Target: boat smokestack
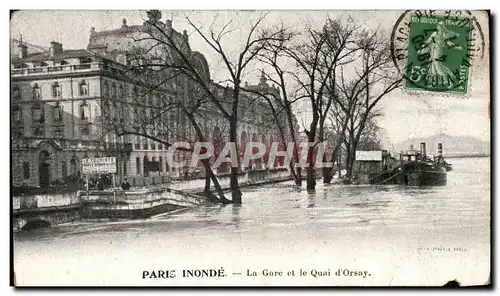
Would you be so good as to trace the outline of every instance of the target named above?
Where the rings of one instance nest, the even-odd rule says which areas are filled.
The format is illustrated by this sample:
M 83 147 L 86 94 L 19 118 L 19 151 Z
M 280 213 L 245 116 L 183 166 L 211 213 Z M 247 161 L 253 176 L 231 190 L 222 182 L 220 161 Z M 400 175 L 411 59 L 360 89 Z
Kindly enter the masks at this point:
M 438 143 L 438 155 L 441 156 L 442 156 L 443 150 L 443 148 L 442 143 Z
M 425 142 L 421 142 L 420 145 L 420 150 L 422 155 L 425 156 L 426 156 L 426 144 Z

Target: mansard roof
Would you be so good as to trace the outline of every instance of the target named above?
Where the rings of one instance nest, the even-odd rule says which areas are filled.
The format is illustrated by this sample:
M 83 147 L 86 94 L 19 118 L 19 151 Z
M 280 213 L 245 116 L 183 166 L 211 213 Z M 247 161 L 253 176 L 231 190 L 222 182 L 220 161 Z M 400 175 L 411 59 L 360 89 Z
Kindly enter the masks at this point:
M 18 58 L 17 62 L 18 61 L 23 62 L 42 62 L 48 60 L 60 60 L 72 58 L 82 58 L 86 57 L 91 58 L 96 56 L 95 54 L 85 49 L 77 49 L 73 50 L 64 50 L 61 53 L 51 56 L 49 52 L 40 53 L 34 54 L 30 54 L 24 58 Z

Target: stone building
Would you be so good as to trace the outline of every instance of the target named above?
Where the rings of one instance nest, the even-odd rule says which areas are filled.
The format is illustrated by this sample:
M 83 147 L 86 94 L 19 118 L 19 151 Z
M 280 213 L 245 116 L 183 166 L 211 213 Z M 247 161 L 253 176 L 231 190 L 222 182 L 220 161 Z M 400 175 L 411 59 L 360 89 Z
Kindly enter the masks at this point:
M 143 52 L 148 45 L 137 41 L 147 29 L 146 25 L 128 26 L 125 19 L 119 29 L 98 32 L 92 27 L 87 49 L 65 50 L 60 42 L 52 42 L 48 48 L 37 46 L 30 50 L 25 42 L 11 40 L 17 50 L 11 50 L 12 164 L 14 186 L 48 186 L 57 180 L 63 183 L 68 177 L 81 178 L 81 159 L 105 156 L 117 157 L 117 171 L 118 181 L 127 176 L 133 185 L 144 185 L 168 181 L 166 176 L 182 177 L 193 173 L 193 169 L 174 169 L 167 164 L 167 146 L 151 137 L 141 136 L 153 134 L 167 143 L 196 139 L 192 126 L 184 113 L 175 108 L 165 110 L 165 103 L 174 100 L 192 100 L 191 84 L 187 79 L 178 79 L 174 85 L 166 85 L 153 89 L 146 87 L 140 78 L 136 78 L 127 71 L 137 62 L 137 53 Z M 238 145 L 244 149 L 244 144 L 250 141 L 263 141 L 268 147 L 270 142 L 280 140 L 276 124 L 266 102 L 248 93 L 242 95 L 238 128 Z M 228 123 L 212 108 L 200 108 L 200 124 L 206 137 L 217 147 L 228 141 Z M 181 34 L 173 29 L 171 21 L 167 20 L 166 25 L 190 56 L 217 95 L 223 100 L 228 93 L 230 86 L 222 86 L 210 81 L 209 65 L 202 53 L 191 51 L 186 33 Z M 248 87 L 279 92 L 262 77 L 258 85 Z M 118 135 L 119 130 L 126 129 L 142 132 L 134 134 L 126 133 Z M 260 162 L 254 162 L 253 166 L 258 169 L 266 166 Z M 190 158 L 189 154 L 179 153 L 179 157 Z M 155 14 L 149 16 L 162 18 Z M 138 123 L 142 119 L 144 126 Z M 288 127 L 283 121 L 282 127 Z

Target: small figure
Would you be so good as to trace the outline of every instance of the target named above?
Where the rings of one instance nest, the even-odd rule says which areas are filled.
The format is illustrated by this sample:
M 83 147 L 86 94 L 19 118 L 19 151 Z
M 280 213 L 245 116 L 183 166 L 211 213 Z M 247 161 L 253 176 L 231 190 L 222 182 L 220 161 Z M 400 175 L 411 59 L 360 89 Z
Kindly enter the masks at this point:
M 130 185 L 127 179 L 128 178 L 124 178 L 124 179 L 121 186 L 123 190 L 129 190 L 131 186 Z
M 104 186 L 103 181 L 102 179 L 98 179 L 97 184 L 97 188 L 99 191 L 103 191 L 104 190 Z

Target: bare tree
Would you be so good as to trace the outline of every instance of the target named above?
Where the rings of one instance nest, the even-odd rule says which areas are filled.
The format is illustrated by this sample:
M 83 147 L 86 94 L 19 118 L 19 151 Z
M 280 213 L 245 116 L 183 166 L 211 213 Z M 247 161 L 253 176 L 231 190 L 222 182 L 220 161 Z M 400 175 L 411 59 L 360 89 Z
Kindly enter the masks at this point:
M 355 155 L 358 144 L 369 119 L 375 116 L 376 107 L 383 98 L 401 85 L 402 78 L 398 76 L 391 61 L 389 54 L 389 41 L 379 32 L 374 32 L 364 31 L 358 42 L 360 48 L 359 61 L 355 67 L 355 74 L 347 79 L 343 78 L 349 75 L 344 73 L 340 82 L 337 86 L 350 104 L 350 108 L 346 109 L 348 121 L 344 140 L 347 150 L 347 177 L 351 178 Z
M 289 58 L 286 53 L 285 48 L 290 45 L 290 41 L 298 34 L 286 28 L 282 23 L 279 28 L 275 30 L 281 33 L 281 38 L 268 43 L 258 55 L 258 60 L 264 64 L 270 66 L 274 71 L 270 74 L 266 74 L 263 70 L 261 76 L 279 87 L 276 89 L 252 89 L 244 88 L 245 91 L 256 94 L 267 102 L 272 113 L 273 118 L 278 128 L 280 138 L 282 143 L 286 145 L 287 138 L 297 144 L 296 132 L 297 134 L 297 128 L 296 117 L 292 110 L 292 104 L 305 97 L 304 95 L 298 95 L 298 92 L 292 92 L 290 96 L 288 88 L 291 86 L 287 82 L 291 79 L 290 71 L 286 69 L 286 63 Z M 298 150 L 296 146 L 291 157 L 290 156 L 289 168 L 296 185 L 301 185 L 302 181 L 301 168 L 295 166 L 299 159 Z M 280 120 L 284 116 L 286 120 Z
M 205 94 L 207 98 L 215 108 L 220 116 L 225 119 L 229 126 L 229 141 L 237 144 L 238 108 L 241 92 L 241 82 L 244 71 L 269 42 L 281 39 L 282 33 L 261 28 L 265 15 L 260 16 L 255 22 L 250 24 L 250 29 L 246 36 L 244 44 L 237 54 L 232 58 L 229 50 L 225 48 L 223 44 L 226 36 L 235 29 L 230 28 L 231 22 L 226 23 L 219 31 L 212 26 L 206 31 L 200 26 L 196 25 L 188 15 L 185 19 L 195 33 L 199 35 L 219 57 L 228 71 L 230 76 L 229 80 L 232 85 L 229 96 L 222 100 L 212 81 L 203 74 L 203 64 L 200 68 L 200 59 L 195 57 L 196 53 L 189 48 L 187 31 L 181 36 L 173 30 L 170 21 L 162 23 L 160 11 L 153 10 L 148 12 L 148 18 L 144 23 L 144 34 L 139 38 L 134 38 L 135 42 L 149 44 L 144 55 L 151 54 L 155 57 L 142 64 L 142 68 L 155 68 L 162 71 L 181 73 L 191 82 L 197 85 Z M 241 203 L 241 192 L 237 180 L 239 167 L 231 166 L 230 186 L 233 203 Z M 160 85 L 164 82 L 159 80 Z
M 291 72 L 302 93 L 308 98 L 312 111 L 312 118 L 308 130 L 305 131 L 308 137 L 309 143 L 318 143 L 323 141 L 325 137 L 324 129 L 326 119 L 333 103 L 338 97 L 334 88 L 327 89 L 329 84 L 335 84 L 338 67 L 350 62 L 353 54 L 359 48 L 355 42 L 357 30 L 360 28 L 351 21 L 345 22 L 331 19 L 327 19 L 321 31 L 308 27 L 305 34 L 307 39 L 293 48 L 289 48 L 285 51 L 296 63 L 296 71 Z M 307 189 L 314 189 L 316 184 L 316 174 L 314 166 L 314 156 L 315 146 L 308 147 L 307 160 Z
M 188 153 L 193 151 L 195 142 L 206 142 L 206 136 L 196 119 L 206 120 L 212 111 L 204 107 L 209 103 L 204 94 L 194 85 L 189 86 L 189 99 L 185 100 L 182 94 L 185 90 L 176 85 L 177 79 L 182 77 L 182 73 L 170 76 L 168 80 L 163 77 L 161 85 L 156 83 L 157 77 L 166 74 L 153 68 L 143 67 L 150 62 L 147 56 L 142 56 L 143 63 L 131 67 L 123 73 L 144 87 L 144 92 L 135 87 L 130 98 L 125 95 L 114 95 L 112 91 L 109 96 L 105 97 L 101 105 L 106 130 L 112 131 L 119 137 L 135 136 L 150 139 L 168 148 L 173 144 L 169 139 L 181 140 L 191 144 L 191 148 L 181 147 L 176 148 L 182 153 Z M 210 201 L 228 203 L 219 182 L 209 164 L 209 159 L 202 159 L 201 162 L 205 170 L 205 195 Z M 187 120 L 186 124 L 181 127 L 176 123 L 183 115 Z M 211 193 L 211 182 L 213 182 L 218 198 Z M 166 87 L 170 96 L 164 95 Z

